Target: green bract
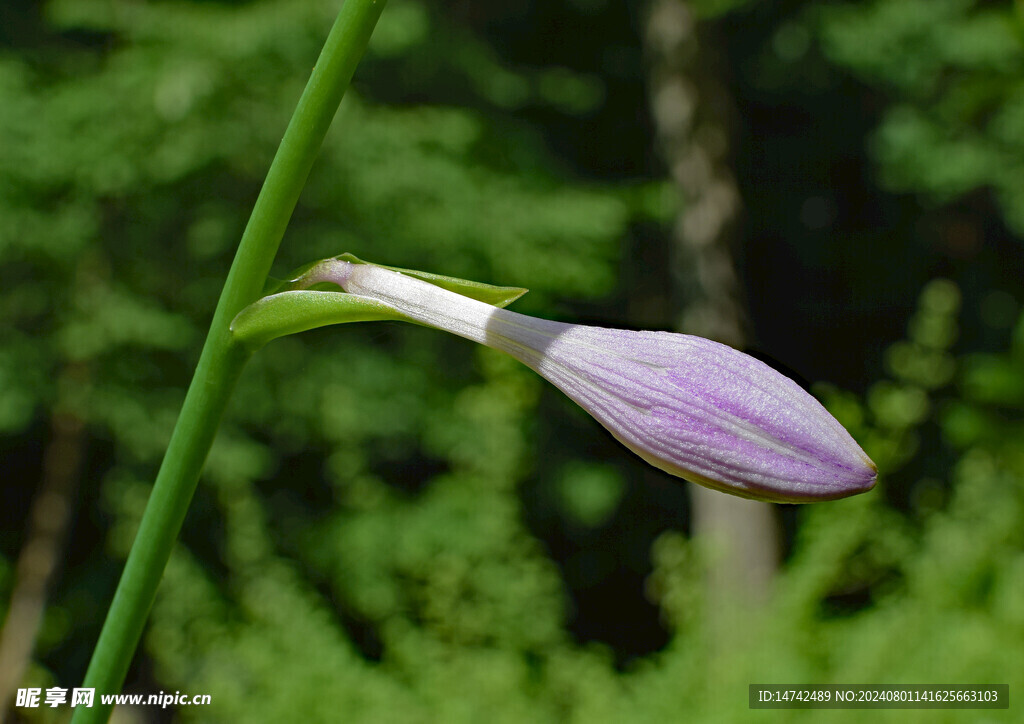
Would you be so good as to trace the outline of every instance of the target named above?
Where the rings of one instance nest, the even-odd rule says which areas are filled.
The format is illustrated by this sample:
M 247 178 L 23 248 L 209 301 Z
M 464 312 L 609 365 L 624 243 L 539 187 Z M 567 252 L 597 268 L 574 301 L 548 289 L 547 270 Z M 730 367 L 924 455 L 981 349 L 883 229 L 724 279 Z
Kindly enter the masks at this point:
M 393 320 L 415 321 L 390 306 L 376 300 L 339 291 L 336 285 L 329 285 L 334 291 L 322 291 L 309 288 L 318 286 L 318 269 L 324 264 L 338 260 L 356 264 L 376 266 L 416 278 L 455 293 L 501 308 L 510 304 L 527 292 L 525 288 L 488 285 L 484 283 L 418 271 L 373 264 L 361 260 L 349 253 L 303 266 L 290 276 L 290 281 L 277 285 L 275 293 L 269 294 L 243 309 L 233 320 L 230 329 L 235 340 L 254 350 L 279 337 L 329 325 L 350 322 Z
M 231 331 L 235 339 L 250 348 L 257 349 L 275 338 L 333 324 L 349 322 L 391 320 L 406 320 L 403 315 L 377 301 L 344 293 L 326 291 L 294 290 L 270 295 L 261 299 L 242 310 L 232 322 Z
M 448 290 L 497 307 L 504 308 L 524 295 L 529 289 L 517 287 L 498 286 L 452 277 L 425 272 L 375 264 L 361 260 L 349 253 L 345 253 L 333 258 L 338 260 L 356 264 L 361 264 L 379 267 L 411 276 Z M 315 267 L 324 262 L 318 262 Z

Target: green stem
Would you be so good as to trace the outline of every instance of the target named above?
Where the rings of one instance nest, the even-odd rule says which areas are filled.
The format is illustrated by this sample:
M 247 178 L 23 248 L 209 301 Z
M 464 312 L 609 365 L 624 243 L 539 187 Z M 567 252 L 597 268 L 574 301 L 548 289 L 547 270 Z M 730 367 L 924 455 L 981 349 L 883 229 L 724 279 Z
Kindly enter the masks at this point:
M 231 393 L 250 353 L 233 341 L 228 327 L 237 313 L 259 297 L 287 225 L 316 156 L 386 1 L 382 0 L 345 0 L 282 140 L 243 235 L 211 323 L 208 336 L 94 653 L 82 686 L 95 689 L 94 707 L 76 706 L 72 724 L 93 724 L 107 721 L 112 707 L 101 703 L 100 696 L 120 692 L 163 573 Z

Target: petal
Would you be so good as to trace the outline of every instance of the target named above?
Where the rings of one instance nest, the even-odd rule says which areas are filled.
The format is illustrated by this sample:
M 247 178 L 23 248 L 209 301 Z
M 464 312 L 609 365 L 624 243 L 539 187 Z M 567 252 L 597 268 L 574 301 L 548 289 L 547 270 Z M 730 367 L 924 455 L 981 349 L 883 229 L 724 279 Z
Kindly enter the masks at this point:
M 598 419 L 618 440 L 656 467 L 704 485 L 743 496 L 779 502 L 802 502 L 839 498 L 871 489 L 878 474 L 873 464 L 849 434 L 821 404 L 799 386 L 760 361 L 724 345 L 697 337 L 663 332 L 636 332 L 566 325 L 566 329 L 544 348 L 542 357 L 523 360 Z

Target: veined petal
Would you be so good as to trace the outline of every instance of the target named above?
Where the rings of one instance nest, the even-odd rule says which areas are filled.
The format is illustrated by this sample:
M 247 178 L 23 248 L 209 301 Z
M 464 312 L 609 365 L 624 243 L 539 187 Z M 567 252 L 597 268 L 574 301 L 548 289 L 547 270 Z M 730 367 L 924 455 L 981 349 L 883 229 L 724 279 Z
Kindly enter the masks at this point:
M 819 402 L 792 381 L 761 362 L 730 347 L 702 338 L 675 333 L 616 330 L 537 319 L 488 305 L 400 273 L 375 266 L 330 260 L 312 269 L 307 283 L 333 281 L 350 293 L 382 301 L 410 319 L 504 351 L 534 369 L 591 414 L 623 444 L 651 464 L 674 475 L 735 495 L 778 502 L 808 502 L 840 498 L 869 490 L 875 483 L 878 470 L 839 422 Z

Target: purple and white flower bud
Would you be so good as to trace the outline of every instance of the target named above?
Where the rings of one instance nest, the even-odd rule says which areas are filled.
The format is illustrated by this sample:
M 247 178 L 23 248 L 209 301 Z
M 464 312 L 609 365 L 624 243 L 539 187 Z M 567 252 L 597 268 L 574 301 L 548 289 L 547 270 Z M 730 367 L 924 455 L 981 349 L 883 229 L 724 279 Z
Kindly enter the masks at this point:
M 452 333 L 508 353 L 550 381 L 604 425 L 621 443 L 657 468 L 708 487 L 748 498 L 789 503 L 821 501 L 845 497 L 873 488 L 878 469 L 839 422 L 818 401 L 792 381 L 761 362 L 730 347 L 702 338 L 675 333 L 614 330 L 538 319 L 491 306 L 409 276 L 374 265 L 328 260 L 311 270 L 304 283 L 335 282 L 349 293 L 384 302 L 411 320 Z

